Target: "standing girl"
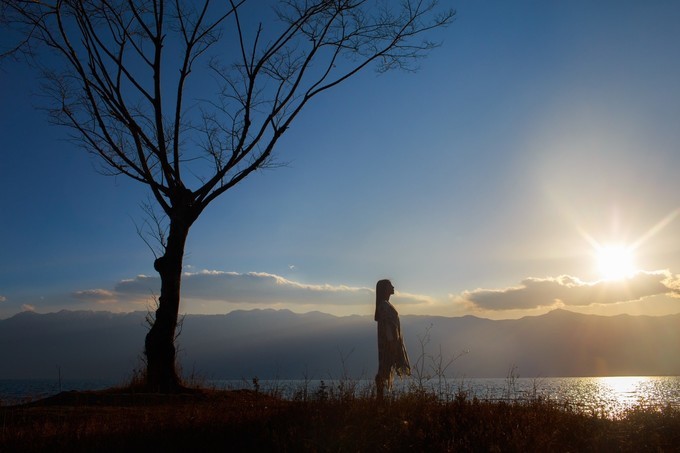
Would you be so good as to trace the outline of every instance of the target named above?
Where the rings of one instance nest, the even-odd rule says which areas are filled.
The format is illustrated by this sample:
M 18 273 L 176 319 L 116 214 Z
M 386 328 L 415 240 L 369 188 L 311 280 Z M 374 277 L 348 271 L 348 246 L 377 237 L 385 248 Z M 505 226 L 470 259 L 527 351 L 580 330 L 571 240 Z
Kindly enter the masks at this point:
M 400 328 L 400 323 L 397 311 L 389 301 L 390 297 L 394 292 L 394 287 L 389 280 L 379 280 L 376 286 L 376 306 L 374 319 L 378 324 L 377 328 L 378 334 L 378 349 L 379 363 L 378 372 L 375 378 L 378 399 L 382 399 L 386 383 L 388 391 L 390 391 L 395 373 L 399 376 L 410 375 L 410 366 L 408 356 L 403 341 Z

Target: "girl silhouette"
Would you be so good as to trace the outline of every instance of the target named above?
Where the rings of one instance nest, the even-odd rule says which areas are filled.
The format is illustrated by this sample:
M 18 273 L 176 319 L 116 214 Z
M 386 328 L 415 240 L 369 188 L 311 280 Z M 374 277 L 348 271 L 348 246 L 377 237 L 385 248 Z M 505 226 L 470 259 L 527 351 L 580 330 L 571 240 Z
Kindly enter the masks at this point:
M 377 322 L 378 340 L 378 353 L 379 363 L 378 372 L 375 378 L 378 399 L 382 399 L 386 383 L 388 391 L 391 389 L 395 372 L 399 376 L 410 375 L 410 366 L 408 356 L 403 341 L 400 328 L 400 323 L 397 311 L 389 301 L 390 297 L 394 292 L 394 287 L 389 280 L 379 280 L 376 286 L 376 305 L 374 318 Z

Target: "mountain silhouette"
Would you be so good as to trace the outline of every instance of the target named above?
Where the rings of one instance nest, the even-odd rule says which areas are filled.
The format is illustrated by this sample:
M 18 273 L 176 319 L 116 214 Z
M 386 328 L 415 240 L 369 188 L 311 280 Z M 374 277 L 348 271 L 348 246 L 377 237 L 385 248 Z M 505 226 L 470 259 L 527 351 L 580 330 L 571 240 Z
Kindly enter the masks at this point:
M 579 314 L 563 310 L 556 310 L 544 315 L 511 320 L 491 320 L 475 317 L 401 316 L 402 328 L 412 365 L 424 356 L 426 366 L 433 365 L 432 358 L 448 359 L 459 356 L 447 371 L 451 377 L 505 377 L 512 366 L 522 377 L 634 375 L 680 375 L 680 314 L 659 317 L 622 315 L 610 317 Z M 371 315 L 338 317 L 318 312 L 295 314 L 289 310 L 267 310 L 233 311 L 224 315 L 186 315 L 178 338 L 180 363 L 184 375 L 192 374 L 207 379 L 330 379 L 344 376 L 372 379 L 377 367 L 376 327 Z M 22 313 L 0 321 L 0 379 L 55 378 L 58 368 L 64 378 L 95 378 L 123 380 L 140 367 L 146 326 L 144 312 L 121 314 L 96 311 L 62 311 L 48 314 Z

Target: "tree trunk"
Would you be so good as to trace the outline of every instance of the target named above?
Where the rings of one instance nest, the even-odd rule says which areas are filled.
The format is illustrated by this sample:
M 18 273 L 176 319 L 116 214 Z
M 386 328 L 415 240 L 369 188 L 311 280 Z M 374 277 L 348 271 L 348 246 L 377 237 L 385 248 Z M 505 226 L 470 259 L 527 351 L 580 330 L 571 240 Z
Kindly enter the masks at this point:
M 161 280 L 161 288 L 159 301 L 153 325 L 146 337 L 145 344 L 145 354 L 147 362 L 146 379 L 146 385 L 149 391 L 165 393 L 177 392 L 183 388 L 178 375 L 176 365 L 175 333 L 177 325 L 180 299 L 180 292 L 184 249 L 189 229 L 190 222 L 172 215 L 165 254 L 154 261 L 154 268 L 159 272 Z

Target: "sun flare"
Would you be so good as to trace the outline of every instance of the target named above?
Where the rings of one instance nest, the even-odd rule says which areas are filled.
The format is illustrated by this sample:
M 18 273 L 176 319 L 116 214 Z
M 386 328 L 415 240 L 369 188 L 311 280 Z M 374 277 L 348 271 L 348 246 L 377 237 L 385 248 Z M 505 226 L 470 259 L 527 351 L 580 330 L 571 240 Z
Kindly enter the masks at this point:
M 597 260 L 599 272 L 603 280 L 621 280 L 630 277 L 635 273 L 635 269 L 633 257 L 632 248 L 621 245 L 608 245 L 597 247 Z

